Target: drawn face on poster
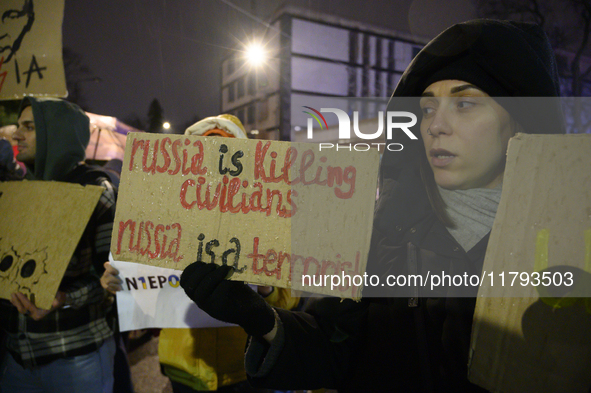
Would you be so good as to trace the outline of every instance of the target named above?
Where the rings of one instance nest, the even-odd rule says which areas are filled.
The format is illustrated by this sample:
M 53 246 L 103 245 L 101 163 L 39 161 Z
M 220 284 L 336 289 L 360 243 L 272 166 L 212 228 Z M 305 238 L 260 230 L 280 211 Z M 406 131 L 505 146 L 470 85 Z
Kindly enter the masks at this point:
M 64 0 L 41 1 L 37 0 L 1 0 L 0 5 L 0 99 L 17 99 L 27 96 L 44 96 L 65 97 L 67 94 L 62 56 L 61 27 L 63 16 Z
M 39 308 L 49 309 L 83 232 L 103 190 L 97 186 L 83 186 L 76 184 L 41 181 L 9 181 L 0 183 L 0 298 L 9 299 L 13 293 L 19 292 L 31 299 Z
M 8 8 L 1 11 L 2 32 L 0 36 L 0 53 L 5 57 L 4 62 L 9 62 L 14 54 L 18 51 L 24 38 L 31 29 L 35 19 L 34 7 L 33 0 L 25 0 L 19 8 L 15 9 Z
M 29 297 L 35 293 L 35 286 L 39 283 L 41 276 L 48 273 L 47 268 L 47 256 L 46 248 L 41 250 L 36 250 L 32 252 L 26 252 L 22 254 L 12 247 L 8 250 L 4 250 L 0 251 L 0 281 L 5 285 L 13 285 L 17 287 L 17 291 L 23 293 Z

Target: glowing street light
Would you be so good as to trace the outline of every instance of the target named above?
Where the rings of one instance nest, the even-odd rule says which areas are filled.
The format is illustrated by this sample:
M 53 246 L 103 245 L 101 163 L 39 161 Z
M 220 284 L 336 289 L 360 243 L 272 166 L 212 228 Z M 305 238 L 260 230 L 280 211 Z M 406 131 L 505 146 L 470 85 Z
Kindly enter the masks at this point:
M 170 129 L 171 125 L 169 122 L 164 122 L 163 124 L 163 128 L 166 130 Z
M 247 62 L 256 67 L 262 64 L 266 61 L 266 55 L 265 51 L 262 46 L 258 43 L 250 43 L 246 48 L 246 56 Z

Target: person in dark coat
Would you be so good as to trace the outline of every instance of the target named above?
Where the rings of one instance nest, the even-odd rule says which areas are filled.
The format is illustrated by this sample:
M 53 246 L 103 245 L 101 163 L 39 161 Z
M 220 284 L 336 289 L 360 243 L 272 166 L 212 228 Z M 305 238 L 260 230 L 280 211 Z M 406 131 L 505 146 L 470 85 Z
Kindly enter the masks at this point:
M 0 346 L 2 357 L 0 368 L 0 392 L 113 392 L 113 371 L 116 347 L 109 319 L 110 307 L 99 280 L 102 261 L 108 257 L 115 210 L 115 190 L 106 173 L 83 163 L 90 135 L 88 116 L 76 105 L 61 99 L 46 97 L 25 97 L 21 103 L 17 128 L 12 137 L 18 144 L 17 160 L 24 163 L 27 169 L 25 179 L 37 181 L 53 181 L 103 187 L 102 193 L 70 259 L 50 309 L 41 309 L 35 305 L 33 293 L 23 286 L 11 294 L 10 300 L 0 300 L 0 328 L 6 335 Z M 38 251 L 28 254 L 35 243 L 27 243 L 26 248 L 11 251 L 22 261 L 28 260 L 27 255 L 42 255 Z M 44 236 L 51 236 L 52 231 L 62 230 L 68 223 L 56 222 L 54 227 L 46 230 Z M 45 198 L 45 195 L 34 194 L 18 203 L 27 204 L 35 198 Z
M 539 133 L 563 133 L 563 119 L 558 99 L 559 89 L 555 60 L 547 38 L 538 25 L 490 20 L 475 20 L 452 26 L 430 42 L 415 58 L 404 73 L 389 104 L 389 110 L 408 110 L 422 115 L 419 140 L 415 142 L 395 133 L 391 141 L 404 144 L 403 152 L 385 152 L 380 169 L 380 193 L 376 208 L 367 271 L 385 280 L 388 275 L 421 274 L 480 275 L 489 235 L 501 194 L 508 141 L 516 132 Z M 423 288 L 418 286 L 392 287 L 385 293 L 370 287 L 364 288 L 362 302 L 327 298 L 314 301 L 306 312 L 293 312 L 272 308 L 246 286 L 226 280 L 229 268 L 196 262 L 185 269 L 180 281 L 187 294 L 203 309 L 217 319 L 239 324 L 250 336 L 245 361 L 251 384 L 279 389 L 335 388 L 342 392 L 484 392 L 467 378 L 470 339 L 477 287 L 466 285 Z M 531 97 L 546 97 L 542 101 Z

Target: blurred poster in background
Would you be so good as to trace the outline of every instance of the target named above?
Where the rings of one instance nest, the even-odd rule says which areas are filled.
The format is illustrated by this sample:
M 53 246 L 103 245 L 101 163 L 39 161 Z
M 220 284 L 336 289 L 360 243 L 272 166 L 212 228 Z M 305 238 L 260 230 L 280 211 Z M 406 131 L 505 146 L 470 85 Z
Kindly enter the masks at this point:
M 0 100 L 10 100 L 19 99 L 27 95 L 40 96 L 65 97 L 67 93 L 62 55 L 62 25 L 64 6 L 64 0 L 1 0 L 0 8 Z

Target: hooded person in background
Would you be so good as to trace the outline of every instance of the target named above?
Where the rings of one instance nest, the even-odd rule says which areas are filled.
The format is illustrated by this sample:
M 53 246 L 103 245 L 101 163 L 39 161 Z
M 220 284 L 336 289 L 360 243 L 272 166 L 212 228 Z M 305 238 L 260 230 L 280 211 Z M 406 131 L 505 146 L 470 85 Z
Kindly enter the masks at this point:
M 174 393 L 184 393 L 206 391 L 245 393 L 265 392 L 268 390 L 252 388 L 246 381 L 246 373 L 244 367 L 244 347 L 247 337 L 241 327 L 221 327 L 219 328 L 164 328 L 160 332 L 158 353 L 163 372 L 170 378 Z M 227 114 L 205 118 L 186 129 L 185 135 L 247 139 L 245 129 L 237 117 Z M 299 302 L 299 297 L 292 297 L 287 289 L 268 286 L 258 286 L 257 291 L 268 305 L 288 310 L 296 307 Z M 105 265 L 105 272 L 100 280 L 104 288 L 114 293 L 122 289 L 118 271 L 108 261 Z
M 89 120 L 85 113 L 76 105 L 60 99 L 27 97 L 23 101 L 19 112 L 18 127 L 13 136 L 19 145 L 17 159 L 27 166 L 26 178 L 31 180 L 54 181 L 102 186 L 104 190 L 61 281 L 57 295 L 49 310 L 39 309 L 22 293 L 13 293 L 10 301 L 0 301 L 0 325 L 6 334 L 4 355 L 0 372 L 0 390 L 4 392 L 86 392 L 107 393 L 113 390 L 113 364 L 115 349 L 113 334 L 106 317 L 110 307 L 106 301 L 106 294 L 99 281 L 103 261 L 108 257 L 115 207 L 115 192 L 105 173 L 84 164 L 85 150 L 90 138 Z M 59 223 L 47 231 L 59 229 Z M 43 198 L 40 194 L 30 198 Z
M 375 212 L 371 246 L 367 264 L 368 275 L 377 274 L 383 284 L 387 275 L 428 274 L 480 274 L 489 236 L 500 199 L 508 141 L 517 132 L 540 133 L 562 133 L 563 119 L 558 99 L 559 89 L 554 56 L 546 36 L 537 25 L 491 20 L 477 20 L 451 26 L 420 51 L 401 77 L 388 109 L 422 113 L 419 139 L 415 142 L 397 134 L 389 142 L 404 142 L 402 152 L 385 151 L 380 167 L 380 193 Z M 197 262 L 186 267 L 180 281 L 187 294 L 203 309 L 218 319 L 239 324 L 250 336 L 246 357 L 246 370 L 253 385 L 285 389 L 337 388 L 341 392 L 478 392 L 484 390 L 468 381 L 467 370 L 476 292 L 473 287 L 442 287 L 430 292 L 421 287 L 391 288 L 387 294 L 367 286 L 361 303 L 328 297 L 317 300 L 306 313 L 272 309 L 240 283 L 225 280 L 229 268 Z M 530 97 L 551 97 L 542 102 Z

